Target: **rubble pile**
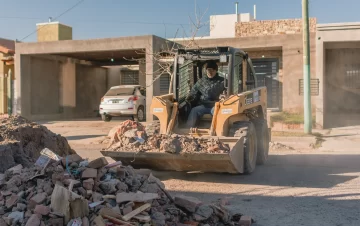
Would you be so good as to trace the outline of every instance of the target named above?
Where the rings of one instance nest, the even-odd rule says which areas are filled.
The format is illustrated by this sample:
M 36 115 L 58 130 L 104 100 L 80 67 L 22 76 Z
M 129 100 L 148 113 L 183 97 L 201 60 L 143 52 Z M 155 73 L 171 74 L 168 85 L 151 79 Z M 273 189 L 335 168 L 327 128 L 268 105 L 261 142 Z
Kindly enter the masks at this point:
M 174 135 L 165 135 L 154 132 L 154 127 L 145 127 L 140 123 L 129 120 L 122 123 L 117 127 L 113 128 L 110 132 L 108 136 L 111 140 L 109 142 L 108 150 L 112 151 L 139 152 L 165 152 L 173 154 L 190 153 L 228 153 L 230 150 L 229 146 L 223 143 L 217 138 L 206 139 L 204 138 L 197 138 L 189 136 L 173 134 Z
M 10 116 L 8 117 L 0 118 L 0 172 L 4 172 L 5 170 L 18 164 L 21 164 L 26 167 L 30 167 L 35 160 L 39 157 L 42 149 L 47 148 L 51 149 L 52 151 L 61 156 L 67 155 L 76 153 L 70 147 L 67 141 L 64 137 L 53 133 L 45 127 L 29 121 L 20 116 Z
M 0 174 L 0 225 L 19 225 L 32 226 L 47 225 L 60 226 L 64 225 L 75 226 L 82 226 L 95 225 L 99 226 L 122 225 L 186 226 L 195 225 L 203 226 L 222 225 L 250 225 L 253 219 L 239 214 L 231 214 L 225 207 L 229 200 L 219 200 L 213 203 L 206 204 L 196 198 L 179 195 L 173 197 L 166 191 L 163 183 L 151 174 L 149 170 L 137 170 L 129 166 L 124 166 L 119 162 L 109 164 L 104 157 L 96 159 L 90 162 L 75 154 L 60 158 L 47 149 L 43 151 L 35 166 L 30 168 L 23 168 L 21 164 L 9 169 L 4 174 Z

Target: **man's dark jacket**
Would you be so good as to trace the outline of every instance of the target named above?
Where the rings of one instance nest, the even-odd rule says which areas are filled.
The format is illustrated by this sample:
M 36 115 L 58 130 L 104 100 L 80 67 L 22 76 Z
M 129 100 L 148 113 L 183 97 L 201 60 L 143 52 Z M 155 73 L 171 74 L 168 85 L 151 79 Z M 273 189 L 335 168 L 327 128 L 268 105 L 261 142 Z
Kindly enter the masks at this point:
M 199 80 L 196 83 L 192 88 L 187 98 L 188 101 L 193 102 L 198 105 L 203 105 L 206 107 L 211 108 L 214 106 L 215 102 L 219 100 L 220 93 L 221 95 L 225 89 L 224 86 L 224 78 L 216 74 L 213 78 L 209 78 L 209 77 L 205 75 Z

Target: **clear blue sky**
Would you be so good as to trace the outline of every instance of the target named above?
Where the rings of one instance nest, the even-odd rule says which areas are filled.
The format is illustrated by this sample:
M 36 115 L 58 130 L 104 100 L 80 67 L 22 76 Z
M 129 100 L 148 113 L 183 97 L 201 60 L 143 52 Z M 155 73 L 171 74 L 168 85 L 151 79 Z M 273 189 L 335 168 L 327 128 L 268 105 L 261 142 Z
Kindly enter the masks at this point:
M 194 17 L 194 0 L 173 1 L 169 0 L 86 0 L 59 18 L 58 21 L 73 27 L 73 39 L 84 39 L 153 34 L 164 37 L 172 38 L 178 28 L 180 30 L 179 37 L 184 37 L 182 28 L 189 29 L 189 16 Z M 0 37 L 20 40 L 36 30 L 36 23 L 48 21 L 48 17 L 56 17 L 72 7 L 78 0 L 0 0 L 1 11 L 0 18 Z M 360 22 L 360 0 L 310 0 L 310 16 L 318 18 L 318 23 L 351 22 Z M 257 4 L 257 20 L 296 18 L 301 18 L 301 0 L 238 0 L 239 4 L 239 12 L 244 13 L 248 12 L 253 13 L 253 5 Z M 226 14 L 235 14 L 235 0 L 196 0 L 201 11 L 208 9 L 203 22 L 209 21 L 209 15 Z M 23 41 L 36 41 L 35 33 Z M 201 29 L 201 34 L 209 33 L 209 27 Z

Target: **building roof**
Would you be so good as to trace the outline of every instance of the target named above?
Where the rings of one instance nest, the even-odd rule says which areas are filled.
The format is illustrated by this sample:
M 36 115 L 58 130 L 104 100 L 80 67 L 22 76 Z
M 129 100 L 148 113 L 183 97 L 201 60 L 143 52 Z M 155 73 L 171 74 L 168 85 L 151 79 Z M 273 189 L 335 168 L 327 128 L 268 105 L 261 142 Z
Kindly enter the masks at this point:
M 0 52 L 2 52 L 6 54 L 12 53 L 11 54 L 15 53 L 15 41 L 13 40 L 11 40 L 0 38 Z

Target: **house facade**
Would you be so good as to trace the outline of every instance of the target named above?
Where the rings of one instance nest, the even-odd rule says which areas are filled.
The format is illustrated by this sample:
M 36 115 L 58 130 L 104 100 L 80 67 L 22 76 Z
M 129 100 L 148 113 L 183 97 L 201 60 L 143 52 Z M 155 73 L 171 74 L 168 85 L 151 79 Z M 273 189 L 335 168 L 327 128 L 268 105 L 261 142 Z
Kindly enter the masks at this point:
M 12 102 L 13 82 L 15 78 L 14 63 L 15 45 L 15 41 L 11 40 L 5 39 L 0 38 L 0 114 L 6 114 L 11 113 L 12 106 Z

